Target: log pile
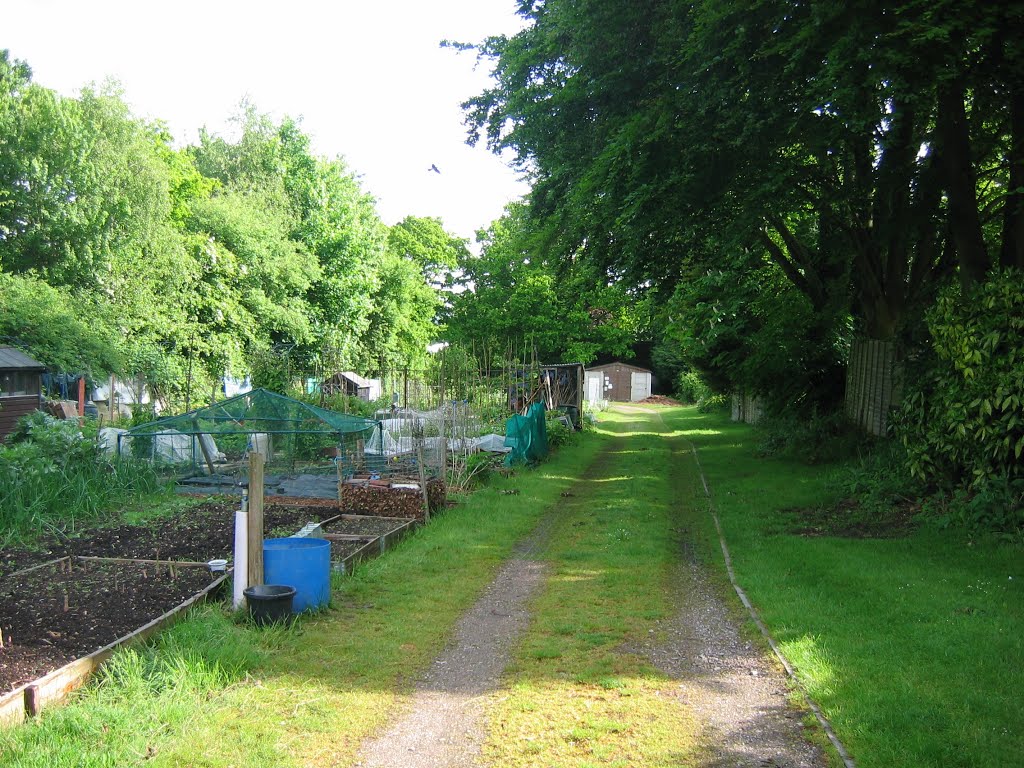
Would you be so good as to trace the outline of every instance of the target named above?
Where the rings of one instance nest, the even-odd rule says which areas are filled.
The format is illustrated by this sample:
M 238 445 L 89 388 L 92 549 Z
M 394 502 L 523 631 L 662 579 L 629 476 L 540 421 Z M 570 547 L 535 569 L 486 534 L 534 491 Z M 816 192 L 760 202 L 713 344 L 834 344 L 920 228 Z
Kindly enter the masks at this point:
M 398 489 L 385 485 L 345 483 L 342 494 L 341 512 L 347 513 L 423 520 L 423 507 L 422 494 L 418 488 Z M 443 481 L 435 479 L 427 482 L 429 503 L 432 514 L 444 508 L 446 501 L 446 487 Z

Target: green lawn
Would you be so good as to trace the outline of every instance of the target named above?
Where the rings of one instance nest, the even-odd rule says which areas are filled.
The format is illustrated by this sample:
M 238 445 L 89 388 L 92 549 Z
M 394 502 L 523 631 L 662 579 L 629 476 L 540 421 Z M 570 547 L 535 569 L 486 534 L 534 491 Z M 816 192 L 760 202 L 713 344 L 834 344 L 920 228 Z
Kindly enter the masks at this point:
M 698 414 L 688 408 L 662 412 L 670 426 L 696 444 L 731 551 L 738 578 L 811 693 L 825 711 L 859 766 L 944 766 L 1010 766 L 1024 763 L 1024 553 L 1021 548 L 985 540 L 973 540 L 962 532 L 922 529 L 907 537 L 888 540 L 801 536 L 789 533 L 784 508 L 815 505 L 828 499 L 828 469 L 753 456 L 754 434 L 749 427 L 732 424 L 723 416 Z M 713 537 L 713 529 L 706 524 L 705 536 Z

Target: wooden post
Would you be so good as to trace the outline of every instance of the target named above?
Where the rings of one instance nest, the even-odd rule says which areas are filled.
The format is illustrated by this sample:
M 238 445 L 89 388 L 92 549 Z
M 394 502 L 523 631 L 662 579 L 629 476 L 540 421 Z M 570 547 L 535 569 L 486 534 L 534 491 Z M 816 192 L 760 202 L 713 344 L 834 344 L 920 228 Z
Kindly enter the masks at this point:
M 197 419 L 192 419 L 193 431 L 194 431 L 193 438 L 195 440 L 199 443 L 201 452 L 205 460 L 210 475 L 213 476 L 215 473 L 213 458 L 210 453 L 199 432 L 199 425 Z
M 86 399 L 85 374 L 82 374 L 78 381 L 78 397 L 77 410 L 80 420 L 85 414 L 85 403 Z
M 264 581 L 263 547 L 264 533 L 264 457 L 261 453 L 254 451 L 249 454 L 249 496 L 247 549 L 248 573 L 248 586 L 262 585 Z
M 339 511 L 343 511 L 343 487 L 344 479 L 342 465 L 343 458 L 339 449 L 338 455 L 335 456 L 334 462 L 336 467 L 337 479 L 337 495 Z
M 429 498 L 427 483 L 427 478 L 424 465 L 424 458 L 422 442 L 417 444 L 417 457 L 419 481 L 424 503 L 424 523 L 428 523 L 430 519 Z
M 26 713 L 29 717 L 37 717 L 41 709 L 40 692 L 38 685 L 28 685 L 24 691 L 24 706 Z

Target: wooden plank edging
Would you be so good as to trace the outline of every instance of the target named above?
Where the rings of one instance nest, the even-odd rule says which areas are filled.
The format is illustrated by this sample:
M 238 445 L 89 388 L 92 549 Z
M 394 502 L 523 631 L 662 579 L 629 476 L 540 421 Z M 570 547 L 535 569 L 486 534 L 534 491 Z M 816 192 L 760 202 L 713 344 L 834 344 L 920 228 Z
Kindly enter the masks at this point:
M 117 648 L 139 642 L 173 623 L 192 607 L 201 603 L 231 575 L 230 569 L 201 591 L 138 629 L 93 652 L 16 689 L 0 698 L 0 726 L 17 724 L 25 721 L 30 705 L 34 715 L 45 706 L 63 701 L 74 690 L 84 684 L 91 674 L 101 667 Z
M 412 530 L 419 523 L 414 519 L 404 519 L 403 524 L 388 532 L 370 540 L 362 547 L 355 552 L 334 564 L 333 569 L 344 575 L 350 575 L 357 564 L 382 554 L 389 548 L 393 546 Z

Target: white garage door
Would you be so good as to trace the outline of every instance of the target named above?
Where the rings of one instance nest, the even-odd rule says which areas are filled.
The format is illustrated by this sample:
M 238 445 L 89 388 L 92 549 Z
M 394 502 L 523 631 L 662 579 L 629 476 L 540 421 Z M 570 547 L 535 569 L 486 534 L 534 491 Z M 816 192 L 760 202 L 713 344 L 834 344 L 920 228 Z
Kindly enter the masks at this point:
M 631 372 L 631 387 L 630 400 L 634 402 L 642 400 L 650 396 L 651 390 L 651 374 L 647 372 L 634 372 Z

